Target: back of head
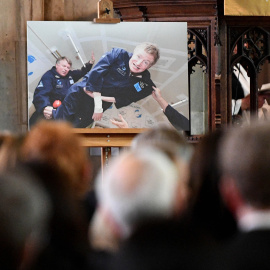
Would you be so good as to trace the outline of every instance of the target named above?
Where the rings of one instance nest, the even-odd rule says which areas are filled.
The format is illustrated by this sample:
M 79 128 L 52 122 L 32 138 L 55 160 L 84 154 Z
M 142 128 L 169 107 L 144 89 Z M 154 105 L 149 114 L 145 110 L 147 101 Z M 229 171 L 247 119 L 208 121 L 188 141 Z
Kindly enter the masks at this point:
M 189 161 L 192 152 L 192 148 L 188 143 L 185 137 L 175 129 L 170 127 L 167 125 L 158 125 L 139 134 L 134 138 L 131 145 L 132 149 L 142 148 L 150 146 L 157 148 L 164 152 L 170 159 L 175 160 L 179 158 L 186 161 Z
M 268 176 L 270 173 L 270 165 L 269 167 L 270 159 L 270 125 L 266 123 L 253 123 L 253 125 L 240 128 L 233 128 L 226 134 L 220 149 L 221 165 L 223 178 L 228 178 L 233 179 L 244 201 L 250 205 L 257 208 L 270 208 L 270 179 Z
M 165 155 L 157 149 L 147 147 L 143 149 L 133 150 L 123 153 L 118 157 L 113 162 L 105 173 L 103 180 L 98 179 L 98 196 L 101 206 L 109 210 L 119 226 L 123 237 L 128 236 L 138 225 L 152 219 L 168 217 L 172 216 L 174 209 L 174 203 L 177 190 L 177 186 L 180 180 L 179 179 L 178 171 L 174 163 Z
M 0 261 L 1 269 L 14 269 L 20 265 L 25 263 L 23 255 L 28 253 L 23 249 L 33 246 L 33 253 L 43 246 L 46 235 L 46 229 L 50 211 L 50 201 L 48 195 L 41 185 L 38 184 L 38 179 L 34 178 L 34 176 L 27 171 L 21 168 L 20 169 L 16 168 L 16 170 L 9 171 L 0 177 Z
M 47 163 L 42 163 L 34 161 L 23 163 L 34 175 L 36 175 L 46 190 L 51 202 L 51 215 L 49 221 L 49 228 L 48 232 L 49 236 L 47 240 L 46 246 L 37 257 L 32 269 L 63 269 L 68 266 L 69 269 L 86 269 L 81 267 L 86 263 L 86 259 L 89 252 L 87 238 L 87 233 L 88 223 L 85 217 L 85 213 L 80 201 L 74 194 L 73 190 L 70 190 L 65 184 L 65 179 L 62 179 L 62 175 L 55 167 Z
M 57 168 L 62 176 L 60 180 L 65 181 L 66 185 L 73 189 L 74 193 L 78 196 L 84 195 L 89 189 L 89 180 L 85 174 L 87 165 L 89 165 L 89 161 L 87 157 L 85 149 L 82 147 L 80 139 L 77 134 L 74 133 L 71 125 L 65 122 L 55 121 L 39 121 L 29 132 L 26 136 L 25 141 L 22 147 L 22 156 L 25 161 L 35 161 L 47 163 Z
M 196 146 L 190 162 L 191 163 L 190 170 L 189 186 L 191 193 L 190 199 L 189 201 L 188 216 L 194 225 L 202 231 L 203 230 L 205 235 L 207 234 L 218 241 L 230 236 L 235 232 L 236 228 L 235 220 L 224 202 L 220 192 L 220 183 L 221 177 L 220 173 L 218 152 L 220 144 L 225 133 L 225 129 L 218 129 L 214 131 L 211 131 L 203 136 Z
M 23 136 L 16 135 L 11 133 L 3 133 L 1 134 L 0 135 L 0 172 L 2 172 L 9 169 L 14 168 L 16 165 L 20 160 L 20 148 L 23 141 Z
M 221 129 L 218 129 L 205 134 L 196 146 L 193 153 L 191 160 L 190 174 L 189 185 L 193 195 L 192 199 L 196 200 L 200 200 L 200 205 L 207 200 L 212 203 L 211 200 L 213 199 L 217 199 L 218 188 L 220 177 L 220 173 L 218 161 L 218 151 L 219 145 L 222 139 L 225 130 Z M 212 206 L 216 207 L 216 203 Z

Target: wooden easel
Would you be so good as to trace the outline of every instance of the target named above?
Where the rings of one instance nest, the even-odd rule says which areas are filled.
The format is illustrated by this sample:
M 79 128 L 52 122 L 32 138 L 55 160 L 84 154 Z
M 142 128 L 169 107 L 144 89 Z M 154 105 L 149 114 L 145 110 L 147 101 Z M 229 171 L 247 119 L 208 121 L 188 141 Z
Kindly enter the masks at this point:
M 111 157 L 111 147 L 126 147 L 130 146 L 131 142 L 135 136 L 140 133 L 145 129 L 134 128 L 97 128 L 89 129 L 85 128 L 81 129 L 76 127 L 74 130 L 75 133 L 80 135 L 82 139 L 82 145 L 85 147 L 101 147 L 101 170 L 103 171 L 108 164 L 109 160 Z M 96 23 L 108 23 L 112 24 L 121 22 L 119 18 L 113 18 L 113 2 L 109 0 L 99 0 L 97 4 L 98 16 L 99 17 L 92 20 Z
M 101 147 L 101 166 L 102 172 L 108 164 L 111 157 L 111 147 L 129 147 L 134 137 L 141 132 L 145 131 L 145 129 L 137 128 L 95 128 L 91 129 L 83 128 L 75 128 L 73 133 L 80 135 L 82 139 L 82 145 L 85 147 Z
M 113 2 L 109 0 L 99 0 L 97 4 L 98 16 L 98 18 L 96 18 L 95 17 L 94 22 L 99 23 L 119 23 L 120 21 L 121 20 L 117 18 L 113 18 Z

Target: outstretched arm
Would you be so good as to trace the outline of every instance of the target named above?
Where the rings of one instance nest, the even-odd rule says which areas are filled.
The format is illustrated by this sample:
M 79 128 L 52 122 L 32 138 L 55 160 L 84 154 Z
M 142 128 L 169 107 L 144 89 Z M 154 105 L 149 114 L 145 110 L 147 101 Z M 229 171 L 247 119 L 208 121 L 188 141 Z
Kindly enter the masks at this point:
M 162 109 L 164 112 L 167 106 L 168 106 L 168 102 L 161 96 L 161 90 L 158 88 L 153 86 L 154 91 L 152 93 L 153 98 L 156 100 Z
M 153 98 L 156 100 L 162 109 L 165 115 L 168 119 L 171 124 L 178 130 L 189 130 L 189 120 L 184 116 L 176 110 L 171 106 L 168 103 L 162 96 L 161 94 L 161 90 L 159 88 L 153 87 L 154 91 L 152 93 Z
M 114 97 L 101 96 L 101 100 L 103 101 L 115 103 L 116 101 Z M 89 91 L 84 88 L 84 92 L 91 97 L 94 98 L 94 93 L 96 92 Z

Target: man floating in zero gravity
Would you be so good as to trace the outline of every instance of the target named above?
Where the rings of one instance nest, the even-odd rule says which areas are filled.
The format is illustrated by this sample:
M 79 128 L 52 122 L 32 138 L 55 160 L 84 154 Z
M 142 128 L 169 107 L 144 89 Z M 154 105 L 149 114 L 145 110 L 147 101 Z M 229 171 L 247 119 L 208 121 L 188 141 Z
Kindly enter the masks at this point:
M 116 108 L 120 108 L 142 99 L 152 94 L 155 85 L 151 79 L 150 72 L 147 70 L 158 61 L 160 54 L 158 47 L 154 44 L 147 42 L 139 44 L 135 48 L 133 54 L 119 48 L 114 48 L 109 52 L 102 56 L 102 57 L 92 70 L 87 73 L 82 81 L 71 86 L 66 97 L 60 106 L 56 110 L 51 107 L 47 108 L 48 120 L 50 118 L 69 121 L 77 128 L 84 128 L 89 126 L 95 121 L 101 120 L 104 111 L 108 109 L 114 103 Z

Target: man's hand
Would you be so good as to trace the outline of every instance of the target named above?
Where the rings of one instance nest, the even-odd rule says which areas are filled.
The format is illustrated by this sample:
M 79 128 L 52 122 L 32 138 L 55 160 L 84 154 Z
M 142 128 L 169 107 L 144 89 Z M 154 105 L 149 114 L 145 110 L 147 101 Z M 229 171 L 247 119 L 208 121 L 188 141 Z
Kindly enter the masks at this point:
M 163 111 L 165 111 L 167 106 L 168 106 L 168 102 L 163 98 L 161 94 L 161 90 L 160 89 L 153 86 L 154 91 L 152 91 L 152 96 L 158 103 Z
M 241 108 L 243 110 L 241 111 L 246 110 L 250 109 L 250 94 L 246 96 L 247 97 L 242 98 Z
M 53 108 L 52 106 L 48 106 L 44 108 L 43 113 L 45 118 L 47 119 L 51 119 L 52 118 L 52 114 Z
M 121 114 L 119 114 L 120 121 L 115 119 L 112 119 L 110 120 L 112 124 L 113 124 L 119 128 L 129 128 L 128 124 L 125 120 Z
M 152 89 L 153 87 L 154 91 L 152 91 L 152 95 L 155 100 L 158 101 L 162 98 L 161 94 L 161 90 L 160 89 L 153 86 Z
M 92 118 L 94 121 L 98 121 L 102 119 L 103 113 L 94 113 L 92 117 Z
M 92 50 L 91 59 L 89 62 L 90 64 L 94 64 L 95 62 L 95 56 Z

